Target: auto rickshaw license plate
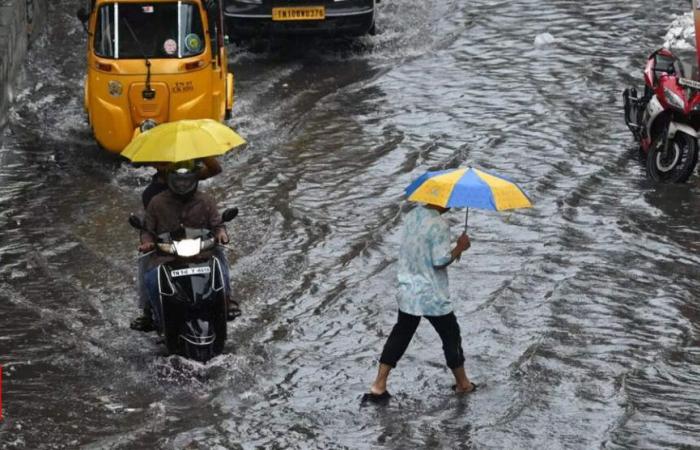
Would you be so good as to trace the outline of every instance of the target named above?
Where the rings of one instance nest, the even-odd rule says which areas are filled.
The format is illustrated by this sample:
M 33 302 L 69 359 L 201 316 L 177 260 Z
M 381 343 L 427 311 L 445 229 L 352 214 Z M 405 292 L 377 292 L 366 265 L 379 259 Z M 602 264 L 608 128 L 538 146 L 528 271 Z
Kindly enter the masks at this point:
M 308 7 L 280 7 L 272 9 L 272 21 L 291 21 L 314 20 L 325 20 L 325 7 L 321 6 L 310 6 Z

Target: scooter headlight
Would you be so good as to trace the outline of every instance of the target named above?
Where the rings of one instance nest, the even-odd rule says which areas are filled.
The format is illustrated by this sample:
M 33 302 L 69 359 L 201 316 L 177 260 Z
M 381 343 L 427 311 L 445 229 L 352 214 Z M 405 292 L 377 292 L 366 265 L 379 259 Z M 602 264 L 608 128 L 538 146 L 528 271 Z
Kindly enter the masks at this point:
M 685 106 L 685 102 L 683 98 L 668 88 L 664 88 L 664 95 L 668 103 L 672 106 L 679 109 L 684 110 Z
M 196 255 L 200 253 L 201 247 L 201 238 L 195 239 L 184 239 L 179 241 L 173 242 L 177 255 L 184 257 L 191 257 Z
M 140 127 L 140 131 L 143 132 L 147 131 L 157 126 L 157 122 L 154 120 L 150 119 L 146 119 L 141 123 Z
M 172 244 L 168 243 L 158 243 L 157 246 L 158 250 L 162 252 L 162 253 L 171 254 L 175 254 L 175 248 Z

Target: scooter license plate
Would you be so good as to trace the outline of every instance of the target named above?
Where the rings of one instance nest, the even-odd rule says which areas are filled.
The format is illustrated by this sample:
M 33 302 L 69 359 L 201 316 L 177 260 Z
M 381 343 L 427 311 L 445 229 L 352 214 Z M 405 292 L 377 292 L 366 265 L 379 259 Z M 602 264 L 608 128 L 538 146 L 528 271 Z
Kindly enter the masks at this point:
M 192 275 L 207 274 L 211 273 L 211 268 L 207 266 L 203 267 L 195 267 L 182 269 L 172 270 L 171 272 L 171 276 L 174 277 L 187 276 Z
M 679 84 L 682 86 L 700 90 L 700 82 L 694 80 L 683 78 L 679 78 Z
M 272 9 L 272 21 L 292 21 L 315 20 L 325 20 L 325 7 L 321 6 L 308 6 L 306 7 L 280 7 Z

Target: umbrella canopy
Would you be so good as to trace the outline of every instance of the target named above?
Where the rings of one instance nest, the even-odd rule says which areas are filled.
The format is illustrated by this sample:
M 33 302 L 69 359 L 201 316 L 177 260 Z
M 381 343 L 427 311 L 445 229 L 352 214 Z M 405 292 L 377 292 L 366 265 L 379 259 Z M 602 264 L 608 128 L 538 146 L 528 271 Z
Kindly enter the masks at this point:
M 197 120 L 183 120 L 161 124 L 139 135 L 120 153 L 133 162 L 176 162 L 221 155 L 233 148 L 245 143 L 244 139 L 227 126 L 211 119 L 201 119 Z
M 462 169 L 427 172 L 408 186 L 405 191 L 409 201 L 420 202 L 445 207 L 470 207 L 497 211 L 520 208 L 527 208 L 532 206 L 528 197 L 515 183 L 503 177 L 472 168 L 462 168 Z

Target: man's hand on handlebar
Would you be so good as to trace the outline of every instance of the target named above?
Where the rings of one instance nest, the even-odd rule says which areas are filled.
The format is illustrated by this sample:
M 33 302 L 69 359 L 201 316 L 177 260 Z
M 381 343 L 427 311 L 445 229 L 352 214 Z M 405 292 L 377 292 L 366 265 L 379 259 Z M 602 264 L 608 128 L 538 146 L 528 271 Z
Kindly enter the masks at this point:
M 225 230 L 224 229 L 220 229 L 216 231 L 215 237 L 217 242 L 221 244 L 225 245 L 229 243 L 229 238 Z
M 141 243 L 138 247 L 138 251 L 142 253 L 146 253 L 151 251 L 155 249 L 155 244 L 152 242 L 143 242 L 145 243 Z

